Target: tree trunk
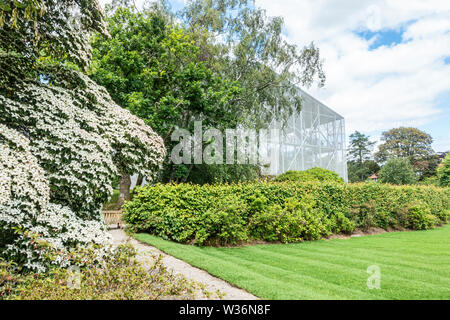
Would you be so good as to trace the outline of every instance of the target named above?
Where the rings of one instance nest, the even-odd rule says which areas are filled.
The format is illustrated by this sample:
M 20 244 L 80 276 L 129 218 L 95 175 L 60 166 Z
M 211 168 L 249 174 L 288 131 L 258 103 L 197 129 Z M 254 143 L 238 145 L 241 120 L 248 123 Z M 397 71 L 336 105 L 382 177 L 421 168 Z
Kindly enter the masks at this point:
M 138 187 L 142 186 L 144 177 L 142 175 L 138 175 L 137 182 L 136 181 L 136 186 L 138 186 Z
M 170 168 L 169 183 L 172 183 L 174 181 L 174 177 L 175 169 L 172 162 L 171 164 L 170 162 Z
M 129 201 L 131 198 L 130 194 L 131 180 L 130 176 L 125 174 L 122 174 L 120 182 L 120 188 L 118 200 L 117 205 L 117 210 L 121 210 L 123 205 L 125 201 Z
M 189 167 L 188 172 L 185 176 L 182 181 L 182 183 L 186 183 L 186 182 L 189 177 L 191 172 L 192 172 L 194 166 L 192 163 Z

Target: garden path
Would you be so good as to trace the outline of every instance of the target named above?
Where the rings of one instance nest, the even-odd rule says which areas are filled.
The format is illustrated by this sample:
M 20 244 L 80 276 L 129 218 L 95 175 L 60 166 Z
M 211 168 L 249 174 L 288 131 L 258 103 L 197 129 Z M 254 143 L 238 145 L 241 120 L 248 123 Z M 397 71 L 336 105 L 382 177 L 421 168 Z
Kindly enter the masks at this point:
M 163 262 L 166 267 L 175 274 L 180 274 L 184 276 L 188 279 L 203 283 L 208 291 L 214 293 L 218 290 L 225 294 L 224 300 L 255 300 L 260 299 L 242 289 L 237 288 L 226 282 L 218 278 L 214 277 L 205 271 L 194 267 L 183 261 L 166 254 L 154 247 L 142 243 L 130 237 L 121 229 L 109 230 L 113 237 L 114 245 L 130 243 L 135 247 L 138 252 L 138 260 L 144 264 L 150 264 L 152 257 L 148 254 L 163 255 Z

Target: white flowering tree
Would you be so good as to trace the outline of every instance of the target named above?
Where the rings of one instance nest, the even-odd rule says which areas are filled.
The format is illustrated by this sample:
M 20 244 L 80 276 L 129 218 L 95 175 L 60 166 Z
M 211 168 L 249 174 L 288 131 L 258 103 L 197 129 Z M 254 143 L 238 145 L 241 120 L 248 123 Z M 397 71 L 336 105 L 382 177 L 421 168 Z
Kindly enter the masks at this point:
M 88 37 L 90 31 L 104 31 L 101 10 L 96 0 L 64 1 L 0 1 L 0 118 L 0 256 L 18 262 L 28 270 L 45 271 L 45 259 L 42 243 L 51 244 L 60 254 L 53 262 L 63 266 L 70 264 L 68 250 L 78 245 L 105 244 L 108 240 L 100 209 L 112 192 L 112 182 L 117 175 L 139 173 L 150 178 L 158 171 L 166 153 L 162 139 L 141 120 L 114 103 L 105 89 L 88 78 L 83 72 L 89 64 L 90 55 Z M 79 19 L 70 21 L 74 15 Z

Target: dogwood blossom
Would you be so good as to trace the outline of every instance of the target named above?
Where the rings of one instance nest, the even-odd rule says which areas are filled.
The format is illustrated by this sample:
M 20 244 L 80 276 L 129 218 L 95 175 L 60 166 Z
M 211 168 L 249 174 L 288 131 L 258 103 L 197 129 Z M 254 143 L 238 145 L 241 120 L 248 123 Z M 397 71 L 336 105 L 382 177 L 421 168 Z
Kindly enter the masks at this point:
M 23 6 L 16 8 L 17 15 L 13 17 L 10 12 L 0 8 L 0 14 L 7 18 L 0 25 L 0 146 L 0 249 L 0 256 L 22 263 L 25 268 L 40 272 L 45 271 L 46 258 L 42 243 L 48 244 L 60 253 L 52 262 L 64 266 L 70 264 L 69 252 L 72 248 L 94 244 L 105 245 L 109 239 L 100 209 L 111 195 L 113 181 L 118 175 L 138 173 L 150 179 L 159 169 L 166 154 L 162 138 L 141 120 L 113 102 L 107 91 L 78 70 L 85 70 L 90 62 L 89 34 L 93 31 L 107 34 L 101 10 L 97 0 L 79 1 L 63 1 L 45 0 L 31 5 L 31 11 L 37 5 L 41 10 L 29 19 L 23 16 Z M 68 67 L 71 63 L 77 66 L 73 69 Z M 55 62 L 65 60 L 67 64 Z M 80 19 L 69 19 L 76 16 Z

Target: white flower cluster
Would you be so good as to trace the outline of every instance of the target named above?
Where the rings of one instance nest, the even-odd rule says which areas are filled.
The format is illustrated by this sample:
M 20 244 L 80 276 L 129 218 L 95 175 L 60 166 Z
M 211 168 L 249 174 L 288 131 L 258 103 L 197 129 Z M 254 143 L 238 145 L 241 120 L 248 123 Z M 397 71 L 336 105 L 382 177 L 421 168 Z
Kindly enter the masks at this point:
M 113 102 L 105 89 L 99 86 L 85 75 L 72 71 L 66 71 L 71 73 L 70 83 L 66 78 L 61 82 L 56 77 L 52 86 L 42 84 L 28 83 L 13 100 L 0 95 L 0 105 L 4 111 L 0 116 L 0 123 L 12 123 L 18 131 L 23 130 L 29 138 L 31 151 L 37 158 L 39 163 L 45 171 L 50 184 L 52 202 L 70 207 L 80 217 L 91 219 L 99 219 L 99 209 L 112 193 L 112 182 L 115 177 L 123 173 L 130 174 L 138 173 L 150 178 L 158 171 L 166 153 L 162 139 L 139 119 Z
M 14 229 L 18 227 L 35 234 L 61 252 L 78 245 L 105 244 L 108 238 L 101 214 L 102 205 L 111 196 L 113 179 L 120 173 L 138 173 L 151 178 L 160 167 L 166 154 L 162 139 L 139 119 L 113 102 L 106 90 L 81 73 L 66 70 L 70 76 L 59 79 L 56 75 L 51 85 L 32 82 L 22 86 L 12 98 L 0 95 L 0 147 L 0 210 L 1 246 L 6 245 L 6 256 L 13 260 L 26 260 L 25 267 L 37 271 L 45 270 L 42 254 L 27 234 L 15 233 Z M 64 253 L 57 262 L 63 266 L 68 263 Z
M 32 154 L 27 139 L 21 135 L 16 131 L 12 130 L 1 124 L 0 125 L 0 207 L 10 206 L 14 203 L 18 203 L 15 209 L 24 212 L 34 218 L 41 210 L 45 210 L 49 199 L 49 188 L 44 171 L 39 165 L 36 158 Z M 0 219 L 5 220 L 9 219 L 12 222 L 20 217 L 15 215 L 7 216 L 7 212 L 2 211 L 0 214 Z
M 60 253 L 52 263 L 65 267 L 71 264 L 67 249 L 79 246 L 87 246 L 92 244 L 105 245 L 111 242 L 103 221 L 79 219 L 69 208 L 49 202 L 49 184 L 44 171 L 39 165 L 35 156 L 31 153 L 27 139 L 17 132 L 0 124 L 0 230 L 3 248 L 1 255 L 13 261 L 23 261 L 23 266 L 28 269 L 39 272 L 45 271 L 45 256 L 41 246 L 37 245 L 37 240 L 44 241 L 52 246 L 52 248 Z M 30 235 L 37 235 L 36 239 Z M 27 232 L 15 232 L 21 230 Z
M 93 31 L 107 33 L 101 10 L 97 0 L 77 1 L 44 0 L 46 9 L 35 24 L 21 18 L 17 19 L 17 29 L 0 28 L 0 160 L 0 256 L 23 263 L 26 268 L 38 271 L 45 271 L 45 250 L 37 242 L 48 243 L 61 253 L 55 261 L 62 266 L 69 264 L 69 249 L 79 245 L 106 244 L 108 239 L 101 213 L 102 206 L 112 194 L 112 182 L 118 175 L 138 173 L 150 179 L 159 169 L 166 154 L 162 139 L 141 120 L 113 102 L 107 91 L 85 75 L 58 63 L 37 61 L 42 48 L 57 61 L 65 60 L 76 65 L 81 69 L 86 69 L 90 61 L 89 33 Z M 34 75 L 38 75 L 46 81 L 37 81 Z M 68 19 L 76 15 L 78 19 Z M 36 35 L 42 40 L 37 42 Z

